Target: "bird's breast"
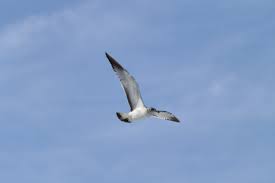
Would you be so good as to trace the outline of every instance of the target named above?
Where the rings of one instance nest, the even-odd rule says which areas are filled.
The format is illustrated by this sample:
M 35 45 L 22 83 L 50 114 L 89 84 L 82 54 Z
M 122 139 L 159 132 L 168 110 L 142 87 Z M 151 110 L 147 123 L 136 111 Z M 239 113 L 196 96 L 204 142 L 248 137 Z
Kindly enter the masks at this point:
M 136 109 L 129 113 L 129 115 L 131 119 L 131 121 L 135 120 L 139 120 L 145 118 L 147 115 L 147 109 L 145 108 L 136 108 Z

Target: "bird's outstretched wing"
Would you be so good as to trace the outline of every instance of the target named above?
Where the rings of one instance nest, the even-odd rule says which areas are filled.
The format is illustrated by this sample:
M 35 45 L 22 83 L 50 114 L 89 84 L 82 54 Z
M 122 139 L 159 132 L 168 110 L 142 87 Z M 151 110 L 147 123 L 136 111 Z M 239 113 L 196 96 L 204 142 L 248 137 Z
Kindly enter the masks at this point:
M 126 94 L 131 110 L 133 111 L 135 108 L 144 106 L 142 98 L 140 92 L 138 84 L 135 80 L 134 77 L 129 74 L 127 70 L 122 67 L 118 62 L 107 53 L 106 52 L 106 56 L 111 64 L 113 69 L 117 74 L 119 78 L 123 88 Z
M 151 112 L 150 110 L 150 114 L 154 117 L 165 120 L 167 120 L 175 122 L 180 122 L 180 121 L 176 116 L 169 112 L 165 111 L 152 110 Z

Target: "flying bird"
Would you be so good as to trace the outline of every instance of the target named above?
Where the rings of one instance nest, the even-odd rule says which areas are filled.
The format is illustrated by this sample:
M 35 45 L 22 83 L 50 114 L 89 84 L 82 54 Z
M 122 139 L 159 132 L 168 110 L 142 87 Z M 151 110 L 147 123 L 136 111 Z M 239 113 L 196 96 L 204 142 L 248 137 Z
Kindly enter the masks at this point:
M 145 106 L 141 96 L 140 91 L 138 84 L 133 76 L 130 75 L 128 71 L 121 66 L 116 60 L 107 53 L 105 53 L 108 59 L 111 64 L 114 71 L 115 71 L 119 78 L 128 100 L 129 106 L 130 104 L 131 111 L 128 113 L 116 112 L 117 116 L 121 121 L 125 122 L 130 123 L 134 121 L 142 119 L 150 116 L 165 120 L 167 120 L 175 122 L 180 122 L 180 121 L 176 116 L 169 112 L 165 111 L 161 111 L 151 107 L 147 107 Z

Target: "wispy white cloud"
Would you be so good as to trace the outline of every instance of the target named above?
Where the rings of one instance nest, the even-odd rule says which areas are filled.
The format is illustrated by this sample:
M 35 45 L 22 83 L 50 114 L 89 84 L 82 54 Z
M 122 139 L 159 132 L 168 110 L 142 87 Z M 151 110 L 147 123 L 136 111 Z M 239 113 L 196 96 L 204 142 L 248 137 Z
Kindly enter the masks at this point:
M 100 3 L 96 2 L 88 2 L 81 4 L 77 7 L 72 8 L 68 8 L 62 11 L 43 16 L 43 15 L 27 17 L 20 21 L 6 26 L 0 30 L 0 44 L 1 56 L 6 55 L 11 56 L 12 54 L 18 54 L 30 51 L 35 52 L 37 47 L 43 48 L 48 44 L 55 44 L 61 41 L 64 48 L 64 42 L 71 45 L 78 44 L 76 45 L 83 44 L 87 45 L 89 40 L 90 48 L 94 49 L 98 46 L 102 45 L 102 42 L 107 42 L 111 45 L 119 36 L 122 43 L 124 37 L 135 29 L 137 25 L 135 25 L 132 18 L 131 22 L 128 17 L 123 15 L 123 13 L 111 12 L 103 7 L 104 3 Z M 115 34 L 118 36 L 113 36 Z

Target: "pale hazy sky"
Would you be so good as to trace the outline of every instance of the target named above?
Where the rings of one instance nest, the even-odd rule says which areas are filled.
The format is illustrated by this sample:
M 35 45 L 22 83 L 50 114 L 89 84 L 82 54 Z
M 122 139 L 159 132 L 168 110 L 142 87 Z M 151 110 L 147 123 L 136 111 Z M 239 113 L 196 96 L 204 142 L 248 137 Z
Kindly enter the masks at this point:
M 111 182 L 126 183 L 154 182 L 163 183 L 213 183 L 217 182 L 228 183 L 274 183 L 275 153 L 275 8 L 275 0 L 201 0 L 119 1 L 93 0 L 79 1 L 67 0 L 57 1 L 51 0 L 45 1 L 25 0 L 20 2 L 13 0 L 1 0 L 0 5 L 0 172 L 0 182 L 9 183 L 63 183 L 88 182 L 107 183 Z M 146 105 L 173 112 L 184 122 L 179 124 L 153 119 L 148 119 L 131 125 L 122 123 L 117 119 L 115 112 L 127 112 L 129 107 L 119 82 L 104 55 L 105 50 L 121 63 L 139 82 Z

